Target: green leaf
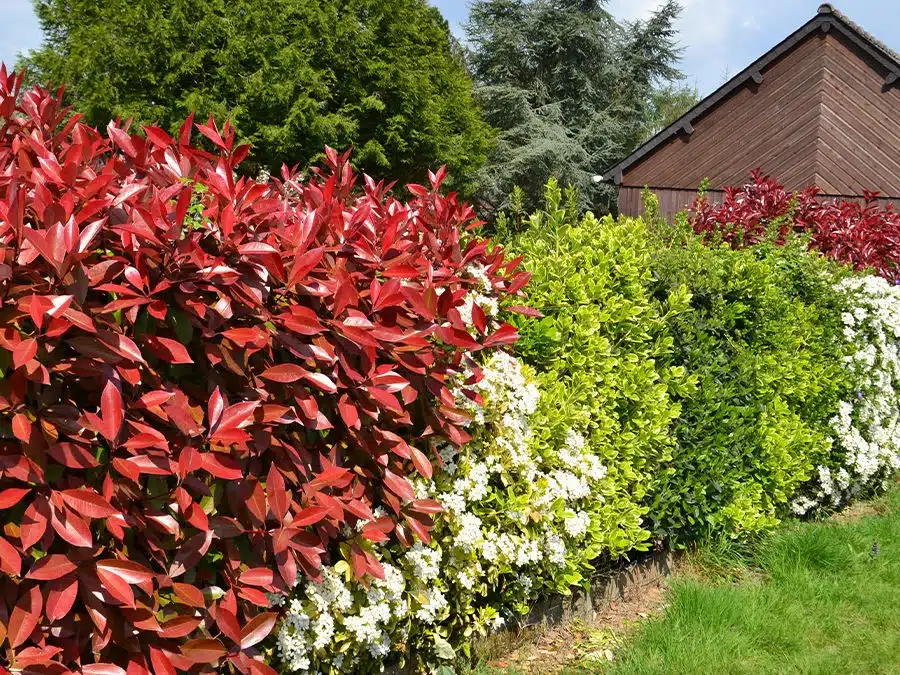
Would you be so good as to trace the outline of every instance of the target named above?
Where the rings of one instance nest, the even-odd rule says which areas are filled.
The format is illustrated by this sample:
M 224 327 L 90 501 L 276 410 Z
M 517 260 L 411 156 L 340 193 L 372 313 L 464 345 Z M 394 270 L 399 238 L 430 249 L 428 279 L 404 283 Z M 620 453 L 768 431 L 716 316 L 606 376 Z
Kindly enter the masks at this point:
M 455 651 L 449 642 L 441 636 L 434 634 L 433 637 L 435 645 L 435 653 L 439 659 L 447 661 L 455 660 L 456 656 Z

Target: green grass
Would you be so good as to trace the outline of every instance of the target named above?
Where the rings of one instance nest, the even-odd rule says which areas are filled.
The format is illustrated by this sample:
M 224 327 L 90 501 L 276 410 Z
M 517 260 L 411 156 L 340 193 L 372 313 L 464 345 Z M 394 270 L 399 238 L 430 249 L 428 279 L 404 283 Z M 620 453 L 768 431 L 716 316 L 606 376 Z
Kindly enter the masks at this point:
M 741 557 L 729 552 L 701 557 L 701 568 L 714 573 L 674 581 L 669 606 L 663 617 L 648 623 L 617 656 L 614 664 L 585 664 L 583 672 L 601 672 L 605 675 L 746 674 L 855 674 L 900 673 L 900 491 L 895 491 L 877 503 L 883 515 L 863 517 L 861 521 L 787 525 L 765 541 L 753 555 Z M 876 541 L 880 552 L 873 557 L 872 549 Z
M 874 514 L 857 519 L 834 519 L 819 523 L 787 524 L 752 548 L 720 545 L 690 556 L 689 571 L 672 580 L 666 612 L 614 641 L 615 661 L 587 661 L 565 668 L 561 675 L 763 675 L 767 674 L 840 675 L 900 674 L 900 490 L 895 490 L 872 503 Z M 482 663 L 474 675 L 520 675 L 516 668 L 492 668 Z M 871 554 L 875 542 L 879 553 Z

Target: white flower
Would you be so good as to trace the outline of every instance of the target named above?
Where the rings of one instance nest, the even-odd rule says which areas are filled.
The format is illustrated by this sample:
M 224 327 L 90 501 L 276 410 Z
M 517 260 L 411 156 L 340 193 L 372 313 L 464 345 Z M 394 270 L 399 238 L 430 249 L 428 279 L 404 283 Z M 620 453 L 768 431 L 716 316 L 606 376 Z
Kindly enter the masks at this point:
M 564 521 L 564 528 L 569 535 L 574 538 L 579 538 L 585 533 L 590 523 L 590 517 L 585 511 L 579 511 L 579 512 L 571 516 L 566 517 Z
M 475 515 L 471 513 L 464 513 L 459 519 L 460 528 L 454 540 L 455 545 L 466 550 L 472 550 L 483 542 L 483 535 L 481 527 L 481 520 Z
M 548 532 L 545 536 L 545 549 L 548 560 L 555 565 L 565 565 L 566 561 L 566 548 L 565 543 L 561 537 L 554 532 Z
M 427 548 L 420 542 L 416 542 L 411 550 L 406 552 L 405 557 L 412 565 L 414 574 L 416 578 L 424 581 L 429 581 L 438 577 L 440 570 L 440 563 L 442 556 L 440 549 L 431 549 Z
M 424 591 L 424 599 L 420 608 L 416 613 L 416 618 L 428 624 L 433 624 L 437 619 L 439 615 L 448 605 L 446 598 L 443 593 L 434 588 L 429 588 Z
M 313 623 L 311 632 L 314 634 L 313 649 L 322 649 L 329 643 L 334 633 L 334 621 L 331 615 L 327 613 L 322 613 Z

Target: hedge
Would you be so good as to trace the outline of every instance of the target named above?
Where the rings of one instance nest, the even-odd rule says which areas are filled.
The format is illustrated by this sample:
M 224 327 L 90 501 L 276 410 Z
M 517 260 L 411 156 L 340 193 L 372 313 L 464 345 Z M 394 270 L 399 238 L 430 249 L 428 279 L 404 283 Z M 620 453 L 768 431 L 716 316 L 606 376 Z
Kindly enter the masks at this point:
M 376 549 L 385 541 L 428 542 L 439 503 L 416 495 L 409 478 L 432 476 L 436 443 L 461 444 L 468 439 L 454 396 L 458 391 L 480 405 L 471 354 L 515 341 L 513 326 L 479 314 L 470 333 L 459 315 L 468 295 L 483 287 L 495 305 L 516 293 L 529 277 L 495 249 L 464 232 L 473 217 L 471 208 L 439 193 L 442 171 L 406 205 L 389 196 L 385 183 L 358 183 L 346 157 L 327 150 L 328 165 L 305 182 L 286 169 L 281 180 L 260 183 L 236 177 L 235 168 L 248 149 L 234 145 L 233 127 L 197 124 L 211 152 L 189 144 L 194 123 L 187 119 L 177 140 L 150 126 L 141 137 L 112 122 L 104 135 L 86 126 L 44 90 L 20 91 L 22 77 L 0 73 L 0 351 L 4 376 L 0 384 L 0 409 L 6 433 L 0 454 L 1 559 L 0 624 L 10 667 L 38 672 L 197 672 L 226 667 L 253 673 L 273 672 L 261 659 L 261 642 L 275 626 L 274 598 L 289 594 L 300 577 L 322 581 L 322 563 L 343 561 L 353 579 L 387 578 Z
M 722 204 L 713 204 L 701 193 L 689 215 L 689 221 L 695 232 L 702 235 L 706 241 L 725 241 L 735 247 L 758 244 L 770 231 L 782 242 L 788 234 L 807 234 L 810 247 L 859 271 L 870 270 L 892 282 L 900 279 L 900 213 L 894 210 L 893 203 L 884 204 L 877 201 L 878 193 L 864 192 L 863 200 L 827 199 L 818 197 L 819 192 L 815 185 L 797 193 L 788 192 L 777 180 L 756 170 L 752 173 L 750 182 L 742 186 L 726 188 Z
M 348 156 L 327 149 L 325 165 L 304 177 L 284 168 L 280 179 L 246 180 L 233 171 L 248 150 L 234 145 L 232 127 L 186 121 L 177 139 L 152 126 L 135 133 L 114 121 L 103 133 L 88 127 L 44 90 L 21 91 L 21 77 L 0 72 L 0 418 L 0 570 L 0 672 L 67 673 L 378 672 L 387 665 L 446 675 L 471 657 L 472 639 L 518 621 L 541 596 L 569 591 L 615 560 L 656 546 L 758 534 L 786 517 L 827 512 L 883 487 L 900 465 L 900 289 L 887 280 L 822 256 L 808 245 L 816 235 L 783 227 L 794 211 L 755 219 L 756 239 L 723 237 L 735 225 L 714 221 L 698 236 L 687 214 L 675 230 L 645 220 L 584 217 L 567 208 L 556 184 L 548 184 L 546 209 L 521 219 L 502 245 L 481 238 L 473 209 L 441 191 L 442 169 L 401 203 L 386 183 L 355 175 Z
M 820 256 L 807 253 L 804 242 L 790 240 L 784 245 L 760 244 L 736 250 L 726 245 L 704 245 L 698 237 L 688 236 L 682 242 L 654 247 L 653 285 L 657 293 L 666 294 L 671 288 L 687 286 L 691 296 L 690 309 L 670 322 L 677 363 L 698 380 L 696 391 L 682 400 L 682 413 L 672 429 L 677 439 L 672 474 L 653 498 L 651 510 L 655 530 L 676 540 L 745 535 L 772 528 L 785 513 L 799 487 L 806 483 L 829 455 L 832 442 L 828 422 L 852 382 L 841 361 L 846 352 L 839 315 L 844 307 L 842 293 L 833 286 L 843 270 Z

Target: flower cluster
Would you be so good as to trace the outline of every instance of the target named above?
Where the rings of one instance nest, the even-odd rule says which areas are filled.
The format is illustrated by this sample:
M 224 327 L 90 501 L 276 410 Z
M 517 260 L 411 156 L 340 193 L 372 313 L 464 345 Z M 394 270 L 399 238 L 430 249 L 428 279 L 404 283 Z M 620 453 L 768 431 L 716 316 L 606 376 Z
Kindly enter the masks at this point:
M 440 552 L 424 548 L 418 542 L 406 555 L 406 559 L 395 565 L 382 561 L 385 579 L 374 579 L 367 589 L 353 578 L 345 561 L 323 569 L 321 582 L 303 581 L 288 604 L 277 637 L 278 656 L 285 669 L 292 672 L 358 672 L 363 660 L 378 664 L 389 654 L 395 641 L 403 639 L 409 617 L 413 616 L 419 621 L 431 624 L 446 605 L 446 600 L 441 593 L 428 591 L 426 584 L 438 575 Z
M 377 669 L 392 645 L 402 643 L 422 654 L 454 633 L 484 633 L 501 627 L 508 617 L 525 610 L 538 593 L 569 586 L 567 571 L 573 555 L 580 555 L 592 524 L 591 503 L 600 503 L 607 472 L 580 432 L 568 430 L 552 457 L 545 458 L 533 449 L 531 420 L 541 396 L 530 369 L 508 354 L 497 351 L 478 367 L 480 379 L 473 377 L 475 368 L 460 377 L 455 392 L 458 406 L 473 415 L 468 430 L 474 438 L 459 450 L 447 444 L 438 448 L 444 465 L 430 481 L 416 481 L 417 497 L 437 499 L 446 510 L 437 520 L 432 541 L 402 551 L 396 544 L 372 547 L 385 569 L 385 580 L 375 580 L 368 589 L 351 579 L 345 562 L 326 569 L 321 583 L 307 582 L 298 587 L 288 606 L 278 637 L 278 654 L 287 670 L 303 672 L 354 672 Z
M 818 507 L 838 507 L 857 495 L 878 487 L 892 471 L 900 470 L 900 288 L 878 276 L 847 277 L 836 288 L 846 295 L 850 310 L 842 314 L 844 337 L 851 347 L 845 362 L 854 384 L 849 400 L 841 401 L 830 425 L 833 436 L 832 466 L 818 466 L 815 495 L 798 497 L 792 506 L 793 511 L 800 516 Z
M 475 322 L 473 318 L 474 307 L 478 306 L 487 318 L 493 318 L 497 316 L 500 310 L 498 300 L 493 292 L 493 287 L 485 265 L 471 264 L 465 270 L 476 282 L 476 286 L 468 292 L 458 310 L 464 323 L 469 326 L 473 326 Z

